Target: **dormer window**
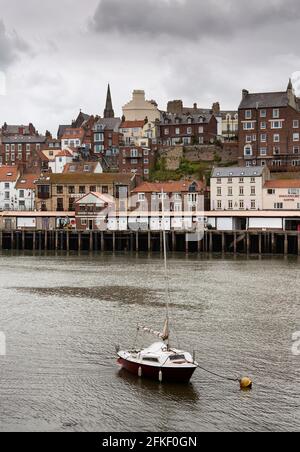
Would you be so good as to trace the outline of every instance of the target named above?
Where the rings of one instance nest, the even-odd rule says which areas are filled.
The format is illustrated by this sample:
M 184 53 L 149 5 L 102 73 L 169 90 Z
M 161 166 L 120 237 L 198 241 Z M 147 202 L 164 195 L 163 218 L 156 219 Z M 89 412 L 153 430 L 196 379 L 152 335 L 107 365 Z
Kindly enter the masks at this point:
M 187 121 L 189 125 L 190 124 L 194 121 L 193 120 L 190 116 Z

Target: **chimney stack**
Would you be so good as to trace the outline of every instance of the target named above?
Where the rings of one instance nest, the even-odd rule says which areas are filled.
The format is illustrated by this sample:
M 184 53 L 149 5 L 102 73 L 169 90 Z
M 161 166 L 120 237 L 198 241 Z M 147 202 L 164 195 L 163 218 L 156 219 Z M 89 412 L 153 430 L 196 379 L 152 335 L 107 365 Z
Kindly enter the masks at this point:
M 242 94 L 242 98 L 244 99 L 249 95 L 249 91 L 245 89 L 243 89 Z

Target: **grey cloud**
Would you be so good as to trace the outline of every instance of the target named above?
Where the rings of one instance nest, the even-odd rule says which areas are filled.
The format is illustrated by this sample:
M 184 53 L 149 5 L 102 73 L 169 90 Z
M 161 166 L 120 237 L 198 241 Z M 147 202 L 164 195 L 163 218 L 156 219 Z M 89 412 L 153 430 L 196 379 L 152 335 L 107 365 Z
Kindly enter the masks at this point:
M 120 33 L 129 35 L 144 34 L 152 37 L 164 35 L 176 38 L 180 37 L 191 40 L 197 40 L 203 37 L 213 37 L 231 35 L 239 31 L 252 29 L 253 30 L 278 24 L 297 22 L 300 18 L 299 0 L 293 0 L 223 0 L 129 0 L 101 0 L 94 14 L 92 26 L 97 32 L 107 32 L 116 31 Z
M 0 19 L 0 69 L 4 70 L 10 65 L 17 59 L 19 53 L 26 53 L 29 51 L 29 47 L 27 43 L 14 31 L 10 36 L 7 32 L 4 23 Z

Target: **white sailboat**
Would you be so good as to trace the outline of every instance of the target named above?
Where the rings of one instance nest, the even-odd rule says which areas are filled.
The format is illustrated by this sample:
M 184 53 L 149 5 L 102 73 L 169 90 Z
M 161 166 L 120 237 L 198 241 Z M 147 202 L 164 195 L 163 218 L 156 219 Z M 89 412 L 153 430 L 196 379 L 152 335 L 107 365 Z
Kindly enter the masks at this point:
M 161 382 L 170 382 L 185 383 L 189 382 L 198 365 L 189 352 L 173 348 L 170 341 L 170 322 L 169 311 L 170 295 L 168 274 L 167 257 L 166 234 L 165 209 L 164 204 L 164 193 L 162 190 L 162 209 L 163 231 L 164 268 L 165 274 L 166 296 L 166 315 L 163 332 L 160 332 L 144 326 L 138 327 L 138 330 L 155 335 L 160 341 L 156 342 L 147 348 L 136 350 L 118 351 L 118 362 L 120 366 L 136 376 L 154 379 Z

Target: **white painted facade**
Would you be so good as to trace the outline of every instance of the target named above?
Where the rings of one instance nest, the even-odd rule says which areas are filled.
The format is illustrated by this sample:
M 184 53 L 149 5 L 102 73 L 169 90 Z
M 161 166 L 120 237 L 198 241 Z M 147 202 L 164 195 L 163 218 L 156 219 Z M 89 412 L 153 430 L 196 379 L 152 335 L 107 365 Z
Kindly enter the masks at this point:
M 49 162 L 49 167 L 51 170 L 53 174 L 59 174 L 63 173 L 65 165 L 68 163 L 72 163 L 73 159 L 73 156 L 62 155 L 58 154 L 59 155 L 56 155 L 53 161 Z
M 134 90 L 132 97 L 132 100 L 123 107 L 123 114 L 127 121 L 134 121 L 139 120 L 143 121 L 147 117 L 150 122 L 155 122 L 156 119 L 160 119 L 160 112 L 157 107 L 154 103 L 150 101 L 146 101 L 145 96 L 145 91 L 141 90 Z

